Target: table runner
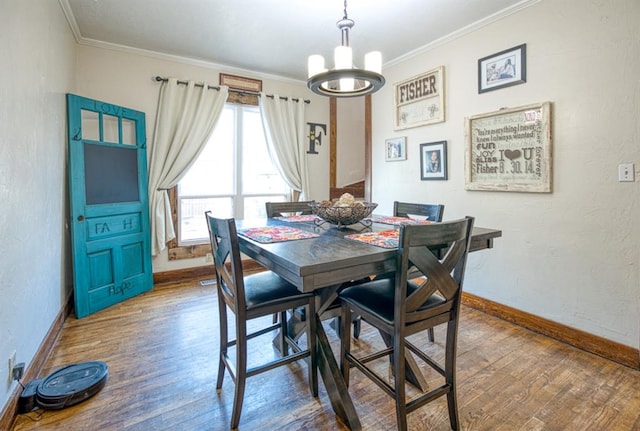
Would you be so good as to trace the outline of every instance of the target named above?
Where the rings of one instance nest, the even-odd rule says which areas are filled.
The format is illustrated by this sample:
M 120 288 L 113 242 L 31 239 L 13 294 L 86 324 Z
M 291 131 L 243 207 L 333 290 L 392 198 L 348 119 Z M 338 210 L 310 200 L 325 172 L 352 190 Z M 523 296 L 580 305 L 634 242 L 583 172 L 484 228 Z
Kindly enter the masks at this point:
M 385 230 L 386 231 L 373 232 L 345 235 L 344 238 L 350 239 L 381 247 L 386 248 L 397 248 L 398 246 L 399 230 L 395 229 Z
M 376 215 L 372 215 L 370 218 L 371 221 L 376 223 L 396 225 L 409 224 L 429 224 L 433 222 L 426 220 L 416 219 L 405 217 L 390 216 Z
M 287 227 L 260 227 L 256 228 L 242 229 L 238 230 L 238 234 L 262 243 L 270 243 L 318 237 L 320 235 L 295 228 Z

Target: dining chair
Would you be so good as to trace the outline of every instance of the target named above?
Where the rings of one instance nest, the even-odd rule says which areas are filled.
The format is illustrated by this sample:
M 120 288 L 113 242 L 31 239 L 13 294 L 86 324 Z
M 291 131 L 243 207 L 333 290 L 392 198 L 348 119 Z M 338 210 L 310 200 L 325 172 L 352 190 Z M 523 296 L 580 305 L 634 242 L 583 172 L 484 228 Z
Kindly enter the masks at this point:
M 366 321 L 384 334 L 386 348 L 363 356 L 351 352 L 351 341 L 348 333 L 350 325 L 343 323 L 340 354 L 341 370 L 348 387 L 350 367 L 358 368 L 362 373 L 395 399 L 398 430 L 407 430 L 407 414 L 441 396 L 447 395 L 448 410 L 451 429 L 458 430 L 459 422 L 456 395 L 456 354 L 461 295 L 474 218 L 467 218 L 428 225 L 405 225 L 399 227 L 399 245 L 396 253 L 397 269 L 393 278 L 382 278 L 347 288 L 340 293 L 343 317 L 357 312 Z M 441 375 L 444 383 L 425 394 L 417 395 L 407 403 L 405 385 L 405 356 L 410 351 Z M 447 323 L 446 340 L 444 348 L 444 361 L 438 361 L 419 348 L 415 343 L 408 340 L 409 336 L 443 323 Z M 384 377 L 376 369 L 371 362 L 390 355 L 394 378 Z M 413 268 L 425 277 L 417 282 L 406 274 Z M 447 247 L 443 253 L 438 252 L 442 247 Z
M 412 215 L 426 216 L 428 221 L 441 222 L 443 218 L 444 206 L 443 204 L 425 204 L 394 201 L 394 206 L 393 215 L 399 217 L 409 217 Z
M 313 214 L 312 208 L 308 205 L 315 201 L 298 201 L 296 202 L 266 202 L 265 207 L 266 213 L 268 218 L 278 217 L 282 217 L 293 214 L 302 215 Z M 337 323 L 333 326 L 339 335 L 340 325 L 340 317 L 341 313 L 339 299 L 333 302 L 321 316 L 323 320 L 331 318 L 338 318 Z M 354 326 L 354 337 L 358 339 L 361 328 L 361 320 L 356 316 L 351 319 Z M 278 320 L 277 315 L 273 315 L 273 320 L 274 324 Z M 299 313 L 301 319 L 306 320 L 304 313 Z
M 293 215 L 308 215 L 313 213 L 312 208 L 308 205 L 314 201 L 298 201 L 276 202 L 267 201 L 265 205 L 266 214 L 268 218 L 283 217 Z M 273 314 L 273 323 L 278 322 L 278 314 Z
M 444 208 L 444 204 L 429 204 L 413 203 L 394 201 L 394 216 L 401 217 L 409 217 L 413 215 L 425 216 L 427 220 L 435 222 L 441 222 L 443 218 Z M 428 340 L 434 343 L 435 339 L 434 329 L 430 328 L 428 331 Z
M 315 315 L 315 297 L 313 293 L 302 293 L 293 285 L 271 271 L 264 271 L 244 277 L 235 220 L 214 218 L 208 210 L 206 216 L 214 262 L 218 300 L 220 333 L 220 350 L 216 389 L 220 393 L 226 369 L 235 384 L 234 398 L 231 419 L 231 429 L 237 428 L 241 414 L 247 378 L 308 357 L 308 379 L 312 395 L 317 398 L 318 392 L 317 363 L 316 356 L 315 319 L 308 319 L 306 328 L 307 348 L 302 350 L 296 341 L 289 337 L 286 328 L 286 310 L 304 306 L 309 315 Z M 248 341 L 254 338 L 278 329 L 282 357 L 248 368 Z M 257 329 L 252 322 L 252 332 L 248 331 L 247 324 L 249 320 L 273 314 L 280 313 L 280 323 L 263 325 L 262 329 Z M 235 325 L 235 339 L 229 339 L 228 310 L 233 314 Z M 235 345 L 235 364 L 230 352 Z
M 268 218 L 281 217 L 294 214 L 299 215 L 306 215 L 313 214 L 311 206 L 308 205 L 314 201 L 297 201 L 295 202 L 266 202 L 265 205 L 266 213 Z

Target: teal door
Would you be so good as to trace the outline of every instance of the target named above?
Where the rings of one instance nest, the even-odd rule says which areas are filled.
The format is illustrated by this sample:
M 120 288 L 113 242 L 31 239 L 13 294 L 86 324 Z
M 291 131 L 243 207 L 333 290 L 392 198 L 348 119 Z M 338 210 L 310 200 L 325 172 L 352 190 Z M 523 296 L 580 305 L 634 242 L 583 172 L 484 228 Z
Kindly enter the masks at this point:
M 150 233 L 147 184 L 146 132 L 145 113 L 68 93 L 67 101 L 70 213 L 73 263 L 75 313 L 80 318 L 151 289 L 153 284 L 150 247 Z

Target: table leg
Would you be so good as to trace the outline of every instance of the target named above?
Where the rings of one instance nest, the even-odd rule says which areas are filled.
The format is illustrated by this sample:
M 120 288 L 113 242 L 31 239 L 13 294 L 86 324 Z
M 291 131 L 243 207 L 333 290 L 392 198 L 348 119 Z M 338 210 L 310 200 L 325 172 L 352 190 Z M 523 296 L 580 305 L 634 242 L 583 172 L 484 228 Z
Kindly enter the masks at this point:
M 324 288 L 317 296 L 317 307 L 315 316 L 306 316 L 306 318 L 316 318 L 317 358 L 319 371 L 327 392 L 333 409 L 339 419 L 352 431 L 361 431 L 361 424 L 341 372 L 335 358 L 322 323 L 320 316 L 337 296 L 337 291 L 340 286 Z M 289 319 L 287 329 L 292 339 L 297 340 L 305 330 L 306 324 L 295 311 Z M 279 348 L 278 336 L 272 342 Z
M 361 430 L 361 425 L 353 403 L 348 392 L 348 389 L 341 373 L 322 325 L 320 318 L 316 315 L 317 340 L 318 356 L 318 367 L 332 406 L 339 419 L 353 431 L 357 431 Z
M 415 386 L 423 392 L 426 392 L 428 388 L 428 384 L 426 379 L 419 369 L 419 366 L 414 358 L 407 351 L 406 358 L 406 380 Z M 306 324 L 296 312 L 288 319 L 288 333 L 295 341 L 305 332 Z M 391 337 L 381 331 L 379 332 L 386 346 L 391 348 L 392 344 L 392 341 Z M 276 336 L 273 341 L 274 345 L 281 351 L 279 341 L 280 337 Z M 334 328 L 338 334 L 339 333 L 338 328 Z
M 405 355 L 405 379 L 421 390 L 422 392 L 426 392 L 428 388 L 428 382 L 420 370 L 417 363 L 408 350 Z M 383 339 L 386 346 L 390 347 L 394 344 L 391 336 L 381 331 L 378 331 Z M 393 361 L 392 356 L 389 361 Z
M 290 337 L 296 341 L 305 333 L 306 325 L 302 314 L 305 310 L 295 310 L 288 319 L 287 324 L 287 330 Z M 333 286 L 322 289 L 317 295 L 316 309 L 318 314 L 320 316 L 337 297 L 337 292 L 342 285 L 336 285 L 338 286 Z M 279 336 L 276 336 L 273 341 L 274 346 L 281 352 Z

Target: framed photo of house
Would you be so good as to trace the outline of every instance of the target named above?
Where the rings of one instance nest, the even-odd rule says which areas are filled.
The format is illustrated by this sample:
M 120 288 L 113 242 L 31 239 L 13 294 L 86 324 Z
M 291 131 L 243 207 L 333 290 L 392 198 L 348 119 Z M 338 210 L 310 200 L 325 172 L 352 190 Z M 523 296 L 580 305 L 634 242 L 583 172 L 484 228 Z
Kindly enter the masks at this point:
M 440 141 L 438 142 L 420 144 L 421 180 L 447 180 L 447 141 Z
M 465 155 L 465 190 L 548 193 L 552 192 L 552 167 L 551 102 L 545 102 L 512 108 L 506 108 L 493 112 L 473 116 L 465 119 L 466 150 Z
M 444 65 L 432 70 L 405 80 L 394 85 L 394 130 L 401 130 L 445 121 L 444 80 Z
M 478 92 L 482 93 L 519 84 L 526 82 L 526 44 L 523 44 L 491 55 L 478 60 Z
M 399 137 L 385 140 L 385 161 L 397 161 L 406 160 L 407 156 L 406 151 L 406 137 Z

